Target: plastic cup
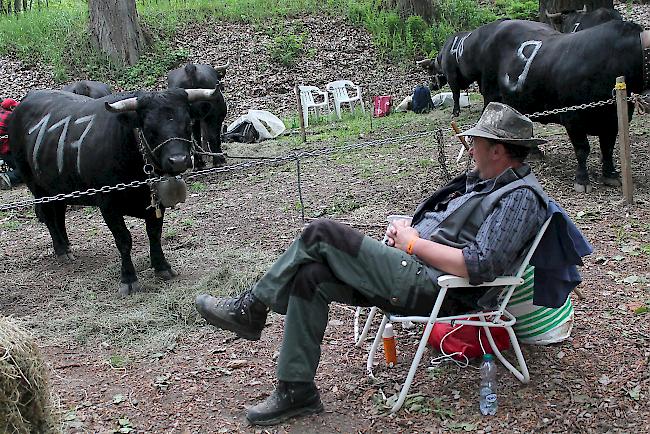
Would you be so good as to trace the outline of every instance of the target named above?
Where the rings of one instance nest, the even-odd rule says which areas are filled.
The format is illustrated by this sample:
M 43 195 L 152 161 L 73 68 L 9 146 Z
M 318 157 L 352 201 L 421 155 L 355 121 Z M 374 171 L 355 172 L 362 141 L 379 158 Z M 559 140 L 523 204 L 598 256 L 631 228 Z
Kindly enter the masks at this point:
M 412 216 L 406 215 L 401 215 L 397 214 L 395 215 L 391 215 L 387 216 L 388 225 L 389 229 L 392 226 L 393 222 L 401 220 L 408 220 L 409 224 L 409 226 L 412 220 Z M 389 238 L 385 235 L 382 241 L 386 244 Z

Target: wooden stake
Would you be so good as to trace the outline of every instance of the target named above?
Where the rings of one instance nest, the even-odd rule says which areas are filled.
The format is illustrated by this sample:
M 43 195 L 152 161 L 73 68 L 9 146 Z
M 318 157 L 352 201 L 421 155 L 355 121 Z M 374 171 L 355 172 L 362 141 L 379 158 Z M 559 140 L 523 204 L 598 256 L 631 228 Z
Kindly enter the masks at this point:
M 631 172 L 631 160 L 630 145 L 629 128 L 628 105 L 626 100 L 627 96 L 625 78 L 622 76 L 616 78 L 615 92 L 616 90 L 616 98 L 620 147 L 620 160 L 621 168 L 622 188 L 625 201 L 629 204 L 633 204 L 633 186 Z
M 303 143 L 306 143 L 306 132 L 304 123 L 302 103 L 301 104 L 300 91 L 298 85 L 296 84 L 294 88 L 294 92 L 297 98 L 298 111 L 299 115 L 299 120 L 301 132 L 302 139 Z

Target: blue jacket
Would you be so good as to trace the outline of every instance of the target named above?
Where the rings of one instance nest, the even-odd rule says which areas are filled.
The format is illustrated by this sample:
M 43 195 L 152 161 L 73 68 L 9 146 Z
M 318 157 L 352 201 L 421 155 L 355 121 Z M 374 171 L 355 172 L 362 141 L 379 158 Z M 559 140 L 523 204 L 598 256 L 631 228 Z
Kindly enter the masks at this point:
M 555 308 L 562 307 L 570 293 L 581 281 L 581 277 L 575 265 L 584 265 L 581 258 L 592 253 L 593 249 L 562 208 L 552 200 L 548 200 L 547 217 L 553 217 L 529 263 L 535 267 L 534 280 L 534 290 L 533 301 L 534 305 Z

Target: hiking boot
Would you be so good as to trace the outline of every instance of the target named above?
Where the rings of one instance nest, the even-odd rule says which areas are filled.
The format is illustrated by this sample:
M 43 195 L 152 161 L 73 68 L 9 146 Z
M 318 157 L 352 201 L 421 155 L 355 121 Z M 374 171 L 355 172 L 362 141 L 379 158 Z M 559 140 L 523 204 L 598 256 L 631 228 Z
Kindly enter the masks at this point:
M 304 416 L 319 413 L 323 411 L 323 407 L 318 390 L 314 382 L 287 382 L 279 381 L 278 385 L 271 395 L 262 402 L 248 409 L 246 417 L 249 423 L 256 425 L 260 425 L 267 426 L 279 424 L 293 417 Z
M 250 340 L 259 340 L 261 336 L 261 332 L 265 325 L 268 312 L 268 308 L 254 296 L 250 289 L 236 298 L 224 297 L 226 298 L 216 298 L 206 294 L 198 295 L 195 301 L 196 308 L 202 317 L 210 324 L 225 330 L 233 331 L 240 337 Z

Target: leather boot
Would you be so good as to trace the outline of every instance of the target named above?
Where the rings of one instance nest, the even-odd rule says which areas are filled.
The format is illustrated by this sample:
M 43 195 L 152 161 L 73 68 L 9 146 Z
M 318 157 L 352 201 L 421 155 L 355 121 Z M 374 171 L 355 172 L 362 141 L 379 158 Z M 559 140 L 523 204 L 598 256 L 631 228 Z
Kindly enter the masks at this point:
M 246 417 L 250 424 L 267 426 L 279 424 L 293 417 L 304 416 L 319 413 L 323 411 L 323 407 L 318 390 L 314 382 L 287 382 L 279 381 L 278 385 L 271 395 L 262 402 L 250 408 L 247 413 Z
M 200 314 L 208 323 L 225 330 L 233 331 L 240 337 L 250 340 L 259 340 L 261 336 L 261 332 L 264 327 L 269 309 L 248 290 L 242 294 L 237 298 L 228 297 L 220 298 L 216 298 L 207 294 L 198 295 L 195 301 L 196 309 Z

